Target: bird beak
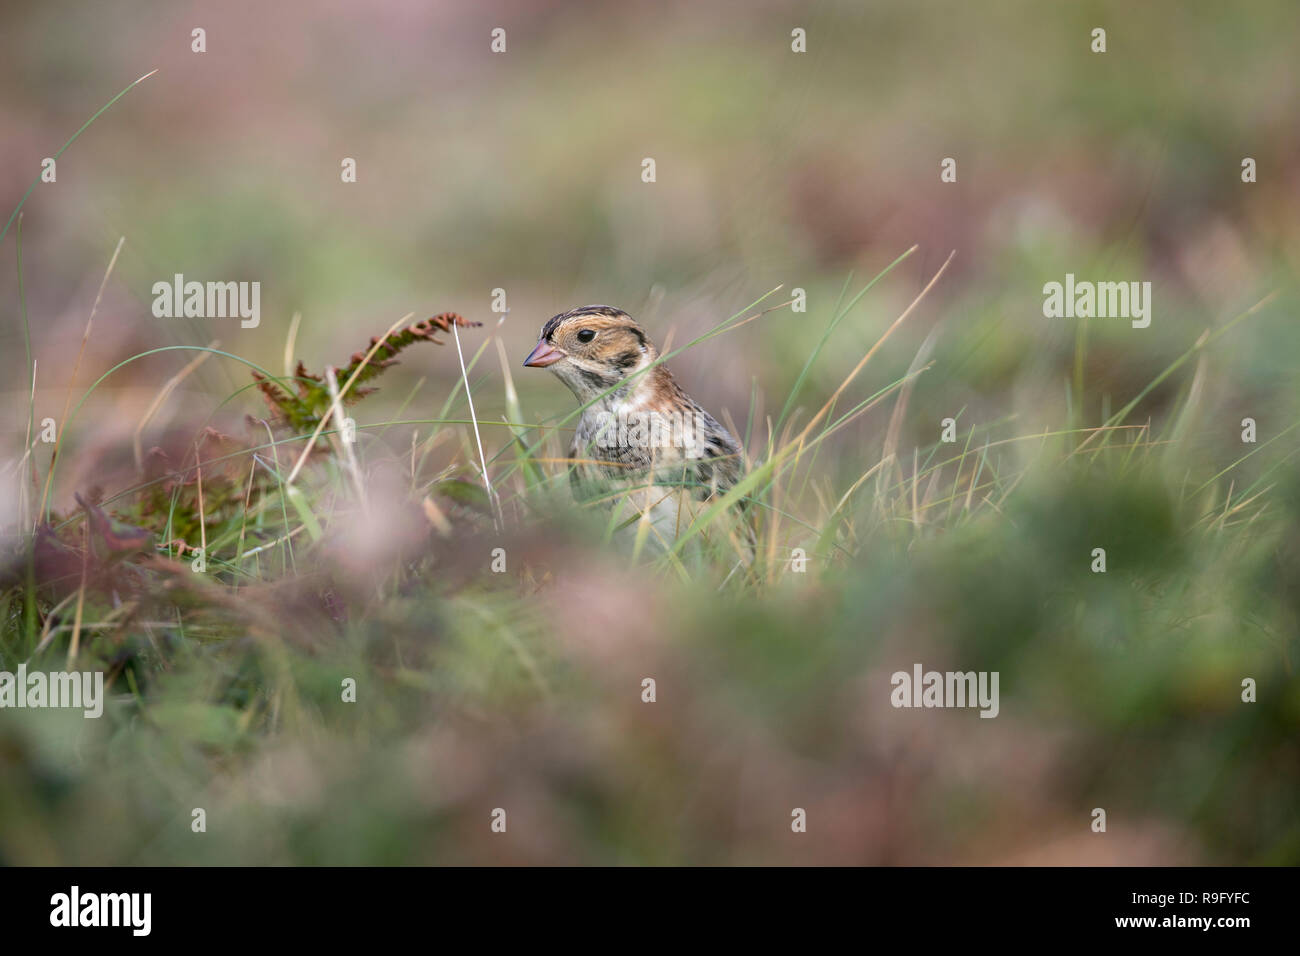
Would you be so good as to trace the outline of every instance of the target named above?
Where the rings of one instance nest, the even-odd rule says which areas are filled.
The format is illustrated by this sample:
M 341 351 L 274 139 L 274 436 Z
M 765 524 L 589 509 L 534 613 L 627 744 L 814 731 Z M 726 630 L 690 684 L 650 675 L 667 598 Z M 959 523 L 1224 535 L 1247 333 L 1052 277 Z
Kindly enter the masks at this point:
M 541 368 L 549 366 L 565 358 L 564 353 L 542 340 L 537 345 L 528 356 L 523 364 L 527 367 L 537 367 Z

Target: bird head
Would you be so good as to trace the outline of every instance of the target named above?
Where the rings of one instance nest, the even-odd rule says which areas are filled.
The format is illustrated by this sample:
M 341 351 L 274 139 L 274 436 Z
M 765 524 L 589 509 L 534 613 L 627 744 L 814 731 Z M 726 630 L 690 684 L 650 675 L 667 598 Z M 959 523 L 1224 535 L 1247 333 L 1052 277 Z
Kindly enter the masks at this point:
M 608 306 L 589 305 L 554 316 L 542 327 L 539 341 L 523 364 L 528 367 L 548 368 L 568 386 L 580 400 L 587 400 L 613 387 L 657 358 L 657 351 L 644 332 L 625 312 Z

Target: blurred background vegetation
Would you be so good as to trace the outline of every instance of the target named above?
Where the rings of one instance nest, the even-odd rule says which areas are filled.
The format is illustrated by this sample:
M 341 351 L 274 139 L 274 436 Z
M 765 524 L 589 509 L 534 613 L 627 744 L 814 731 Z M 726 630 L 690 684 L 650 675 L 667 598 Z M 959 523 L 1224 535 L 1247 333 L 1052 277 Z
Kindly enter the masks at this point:
M 294 315 L 301 314 L 292 353 L 314 371 L 347 358 L 403 315 L 456 310 L 485 326 L 461 332 L 488 458 L 515 506 L 501 535 L 468 514 L 446 537 L 425 526 L 419 502 L 434 480 L 478 481 L 472 439 L 467 416 L 455 347 L 413 347 L 357 410 L 366 480 L 393 513 L 352 538 L 342 516 L 288 574 L 280 556 L 218 579 L 231 596 L 175 594 L 155 616 L 84 639 L 84 656 L 116 676 L 102 721 L 56 712 L 0 712 L 0 862 L 26 863 L 1297 863 L 1300 696 L 1294 673 L 1300 605 L 1300 325 L 1300 142 L 1295 3 L 697 3 L 75 4 L 7 5 L 0 42 L 0 210 L 14 209 L 46 158 L 130 80 L 158 68 L 76 140 L 22 207 L 20 296 L 16 222 L 0 247 L 6 530 L 24 526 L 14 481 L 43 486 L 49 446 L 20 466 L 29 414 L 61 420 L 88 315 L 119 236 L 126 238 L 71 388 L 74 402 L 110 367 L 150 348 L 211 344 L 280 373 Z M 553 377 L 518 368 L 547 316 L 592 301 L 627 308 L 661 345 L 689 342 L 779 285 L 807 290 L 808 313 L 779 309 L 677 356 L 673 372 L 705 407 L 732 415 L 757 461 L 786 440 L 769 433 L 811 355 L 792 421 L 800 430 L 955 249 L 951 267 L 836 406 L 839 413 L 903 377 L 920 353 L 926 370 L 801 456 L 797 475 L 765 496 L 772 554 L 807 549 L 810 568 L 718 590 L 718 578 L 623 554 L 524 480 L 503 421 L 556 422 L 574 403 Z M 165 352 L 135 361 L 97 387 L 64 434 L 51 504 L 58 519 L 76 518 L 72 492 L 97 486 L 111 499 L 140 483 L 131 436 L 164 385 L 195 353 Z M 181 459 L 204 426 L 243 436 L 245 415 L 266 416 L 244 366 L 215 356 L 190 373 L 151 418 L 143 440 Z M 1001 671 L 1001 715 L 891 709 L 889 675 L 918 661 L 928 668 Z M 1153 283 L 1152 326 L 1043 318 L 1043 283 L 1078 278 Z M 153 318 L 151 284 L 172 277 L 261 281 L 262 322 Z M 20 587 L 6 593 L 0 671 L 32 653 Z M 332 519 L 348 478 L 326 462 L 312 492 Z M 816 351 L 838 308 L 912 245 L 918 248 L 859 300 Z M 1262 307 L 1160 379 L 1203 337 L 1272 295 Z M 1140 395 L 1121 431 L 1089 434 Z M 24 306 L 38 370 L 30 408 Z M 958 447 L 936 444 L 945 417 L 958 419 Z M 496 545 L 511 555 L 508 575 L 487 570 Z M 63 666 L 66 635 L 35 662 Z M 1089 573 L 1091 548 L 1107 548 L 1108 573 Z M 808 834 L 790 833 L 791 808 L 808 810 Z M 207 808 L 208 834 L 190 832 L 191 808 Z M 342 678 L 358 679 L 357 704 L 339 702 Z M 1108 833 L 1090 832 L 1092 808 L 1108 809 Z M 507 53 L 488 52 L 493 27 L 507 29 Z M 1242 418 L 1258 421 L 1259 444 L 1242 444 Z M 1240 702 L 1242 678 L 1258 680 L 1259 702 Z M 339 182 L 342 158 L 357 159 L 358 182 Z M 495 807 L 508 809 L 508 834 L 489 831 Z M 957 159 L 957 183 L 939 181 L 942 158 Z M 489 311 L 497 287 L 509 296 L 505 320 Z M 644 676 L 658 680 L 658 702 L 641 703 Z M 807 30 L 808 53 L 790 52 L 793 28 Z M 1096 26 L 1107 29 L 1107 53 L 1089 52 Z M 1258 183 L 1240 181 L 1245 156 L 1258 162 Z M 207 53 L 190 52 L 193 28 L 206 29 Z M 657 182 L 641 182 L 642 158 L 656 159 Z M 405 477 L 415 432 L 421 467 Z M 375 583 L 384 562 L 408 570 Z

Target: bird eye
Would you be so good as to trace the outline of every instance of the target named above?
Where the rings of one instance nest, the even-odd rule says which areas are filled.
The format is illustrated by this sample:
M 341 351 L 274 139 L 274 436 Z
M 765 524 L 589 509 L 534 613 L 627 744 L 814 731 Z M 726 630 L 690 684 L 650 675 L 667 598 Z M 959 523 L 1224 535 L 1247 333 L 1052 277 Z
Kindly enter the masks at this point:
M 597 333 L 591 329 L 582 329 L 577 334 L 577 339 L 581 342 L 586 343 L 592 341 Z

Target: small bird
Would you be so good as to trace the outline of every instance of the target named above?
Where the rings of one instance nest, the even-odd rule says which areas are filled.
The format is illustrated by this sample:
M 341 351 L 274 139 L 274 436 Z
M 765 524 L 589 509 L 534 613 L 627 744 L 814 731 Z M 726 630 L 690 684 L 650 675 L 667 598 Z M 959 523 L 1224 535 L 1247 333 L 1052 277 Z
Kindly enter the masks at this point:
M 645 371 L 660 355 L 643 329 L 625 311 L 605 305 L 588 305 L 554 316 L 543 325 L 539 341 L 524 362 L 525 367 L 547 368 L 557 375 L 583 406 L 569 455 L 575 462 L 569 476 L 576 498 L 629 499 L 638 515 L 647 515 L 658 535 L 667 542 L 688 526 L 699 504 L 731 489 L 744 473 L 744 456 L 739 442 L 678 385 L 664 363 Z

